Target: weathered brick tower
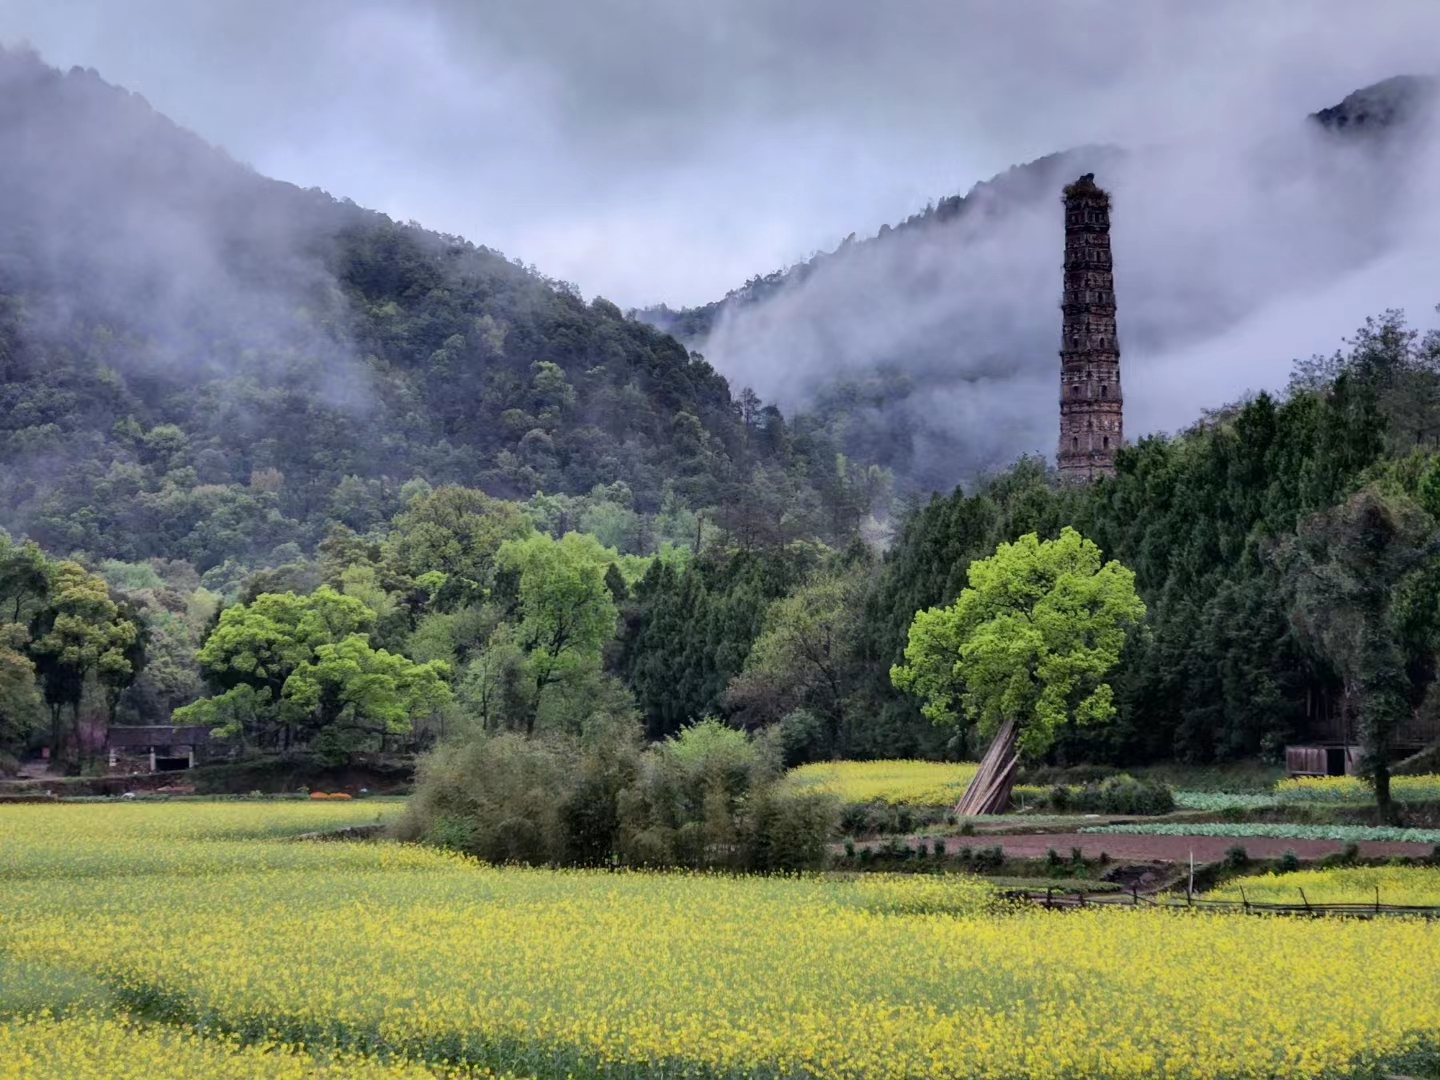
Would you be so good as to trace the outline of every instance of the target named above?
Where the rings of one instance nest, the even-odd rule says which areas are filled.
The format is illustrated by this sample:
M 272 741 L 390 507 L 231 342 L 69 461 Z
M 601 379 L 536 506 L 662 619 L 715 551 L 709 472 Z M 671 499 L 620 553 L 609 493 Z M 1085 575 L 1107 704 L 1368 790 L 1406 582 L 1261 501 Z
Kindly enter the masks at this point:
M 1123 426 L 1113 269 L 1109 235 L 1110 196 L 1095 184 L 1093 174 L 1086 174 L 1064 188 L 1066 235 L 1062 305 L 1063 319 L 1061 358 L 1060 436 L 1057 463 L 1062 478 L 1083 481 L 1114 473 L 1114 452 L 1122 444 Z

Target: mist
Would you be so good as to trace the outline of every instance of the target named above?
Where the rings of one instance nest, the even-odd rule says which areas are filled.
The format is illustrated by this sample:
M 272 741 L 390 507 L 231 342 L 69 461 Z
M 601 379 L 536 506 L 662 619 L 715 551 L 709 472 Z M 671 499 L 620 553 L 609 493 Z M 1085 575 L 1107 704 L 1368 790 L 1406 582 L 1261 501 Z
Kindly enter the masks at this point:
M 1089 171 L 1113 196 L 1112 233 L 1128 437 L 1189 426 L 1205 411 L 1257 391 L 1284 388 L 1294 358 L 1333 351 L 1367 316 L 1400 306 L 1420 325 L 1429 325 L 1440 294 L 1439 212 L 1431 196 L 1440 180 L 1440 147 L 1433 108 L 1384 132 L 1331 132 L 1300 115 L 1221 125 L 1182 141 L 1129 148 L 1083 148 L 1040 160 L 973 189 L 959 215 L 844 246 L 769 300 L 729 304 L 698 349 L 732 380 L 792 408 L 809 408 L 847 382 L 876 395 L 871 424 L 905 439 L 878 451 L 924 486 L 944 487 L 1030 453 L 1051 457 L 1056 438 L 1063 230 L 1061 187 Z
M 1381 16 L 1352 2 L 1263 0 L 962 3 L 922 0 L 886 7 L 855 0 L 726 0 L 694 10 L 650 0 L 607 6 L 564 0 L 352 0 L 195 4 L 171 0 L 2 0 L 0 39 L 32 42 L 50 62 L 93 67 L 256 170 L 487 245 L 624 306 L 710 302 L 746 281 L 906 218 L 934 199 L 973 189 L 986 212 L 848 247 L 777 301 L 729 313 L 699 349 L 737 387 L 747 384 L 791 410 L 821 407 L 840 378 L 874 408 L 851 409 L 851 446 L 892 463 L 921 487 L 943 487 L 1026 453 L 1052 454 L 1061 249 L 1059 187 L 1086 170 L 1111 190 L 1128 435 L 1185 427 L 1205 408 L 1284 382 L 1292 357 L 1333 350 L 1369 314 L 1398 305 L 1423 322 L 1440 294 L 1432 255 L 1436 213 L 1422 194 L 1437 178 L 1433 129 L 1379 148 L 1327 138 L 1304 118 L 1356 89 L 1400 73 L 1433 71 L 1440 10 L 1428 0 L 1393 0 Z M 238 218 L 211 232 L 164 237 L 169 208 L 150 203 L 160 225 L 144 227 L 184 256 L 155 260 L 186 272 L 154 282 L 165 312 L 182 313 L 191 283 L 218 275 L 236 305 L 263 309 L 233 324 L 284 329 L 286 311 L 327 304 L 328 284 L 288 222 Z M 265 235 L 295 246 L 290 282 L 230 281 L 233 248 Z M 338 349 L 327 396 L 362 406 L 371 392 L 339 332 L 300 347 Z M 117 236 L 115 265 L 129 281 L 131 240 Z M 1086 147 L 1019 173 L 1006 168 L 1072 147 Z M 206 350 L 194 341 L 171 350 L 193 364 Z

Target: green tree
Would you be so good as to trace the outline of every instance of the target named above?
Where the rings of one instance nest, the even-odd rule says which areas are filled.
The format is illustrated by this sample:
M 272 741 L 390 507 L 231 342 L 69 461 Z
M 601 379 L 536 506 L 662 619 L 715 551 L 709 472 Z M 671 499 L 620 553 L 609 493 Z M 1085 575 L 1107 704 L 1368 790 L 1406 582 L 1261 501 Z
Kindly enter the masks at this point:
M 1001 544 L 992 556 L 970 564 L 967 587 L 952 606 L 917 612 L 912 624 L 903 664 L 892 667 L 893 684 L 921 696 L 923 713 L 938 724 L 956 724 L 962 715 L 976 723 L 982 735 L 993 735 L 1007 719 L 1016 723 L 1019 749 L 1031 755 L 1043 754 L 1065 722 L 1096 723 L 1110 719 L 1114 712 L 1111 687 L 1104 679 L 1115 665 L 1130 629 L 1145 615 L 1145 606 L 1134 590 L 1134 574 L 1115 560 L 1104 564 L 1099 547 L 1067 526 L 1054 541 L 1042 541 L 1032 532 L 1009 544 Z
M 376 614 L 361 601 L 323 585 L 313 593 L 304 597 L 293 593 L 261 594 L 250 603 L 223 610 L 217 625 L 197 654 L 202 673 L 216 694 L 174 711 L 176 723 L 208 723 L 223 733 L 285 750 L 306 734 L 305 716 L 298 709 L 282 707 L 287 683 L 296 670 L 315 661 L 316 650 L 369 630 Z
M 854 656 L 865 578 L 856 568 L 821 575 L 770 606 L 763 631 L 751 646 L 742 672 L 730 684 L 725 701 L 752 722 L 775 722 L 802 705 L 825 721 L 827 752 L 839 754 L 847 704 L 855 679 Z
M 1342 679 L 1345 711 L 1355 717 L 1362 750 L 1361 772 L 1373 780 L 1378 811 L 1386 821 L 1394 819 L 1390 788 L 1390 761 L 1395 733 L 1418 702 L 1419 691 L 1408 672 L 1412 653 L 1432 654 L 1435 642 L 1435 582 L 1426 580 L 1440 546 L 1433 519 L 1409 499 L 1367 486 L 1338 506 L 1307 518 L 1285 552 L 1296 586 L 1293 617 L 1298 628 L 1322 653 Z
M 4 531 L 0 529 L 0 618 L 23 626 L 46 598 L 50 587 L 50 574 L 47 560 L 38 546 L 29 542 L 17 546 Z
M 286 681 L 282 694 L 286 712 L 297 712 L 305 718 L 306 726 L 325 738 L 327 746 L 342 754 L 375 744 L 385 751 L 389 735 L 410 735 L 417 721 L 435 715 L 451 703 L 452 695 L 446 680 L 449 668 L 441 661 L 417 664 L 404 656 L 372 648 L 365 634 L 352 634 L 337 642 L 318 645 L 310 662 L 298 666 Z
M 504 543 L 497 554 L 497 564 L 516 579 L 516 595 L 513 614 L 515 643 L 524 651 L 534 693 L 534 703 L 526 723 L 526 732 L 532 734 L 545 689 L 570 676 L 599 669 L 604 644 L 614 633 L 618 611 L 606 580 L 607 568 L 618 560 L 617 554 L 586 534 L 569 533 L 557 541 L 540 533 Z
M 0 755 L 17 751 L 39 725 L 43 711 L 37 686 L 34 664 L 25 653 L 29 634 L 18 624 L 0 622 Z
M 63 757 L 65 738 L 61 722 L 64 707 L 70 706 L 77 753 L 82 753 L 79 737 L 79 712 L 88 679 L 95 677 L 106 683 L 129 683 L 143 660 L 143 652 L 136 652 L 141 630 L 112 598 L 105 580 L 74 561 L 64 561 L 51 567 L 47 605 L 36 614 L 31 627 L 30 653 L 43 686 L 45 700 L 51 711 L 51 755 Z
M 532 529 L 518 505 L 491 498 L 480 491 L 447 484 L 414 497 L 405 511 L 397 515 L 384 549 L 392 562 L 404 573 L 416 579 L 429 572 L 445 575 L 435 594 L 435 605 L 443 611 L 485 600 L 492 583 L 496 554 L 503 543 L 525 536 Z

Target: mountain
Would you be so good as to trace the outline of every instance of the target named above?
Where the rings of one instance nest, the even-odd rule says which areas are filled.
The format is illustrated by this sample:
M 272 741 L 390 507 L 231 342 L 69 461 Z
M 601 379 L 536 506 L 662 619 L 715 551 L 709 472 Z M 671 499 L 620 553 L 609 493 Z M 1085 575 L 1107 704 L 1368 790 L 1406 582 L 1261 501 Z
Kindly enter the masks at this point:
M 1327 349 L 1367 315 L 1397 302 L 1398 288 L 1349 288 L 1350 280 L 1399 253 L 1413 262 L 1392 275 L 1413 287 L 1430 276 L 1414 268 L 1429 249 L 1421 225 L 1440 222 L 1429 195 L 1440 176 L 1433 126 L 1436 80 L 1404 75 L 1355 92 L 1331 108 L 1273 127 L 1239 118 L 1225 130 L 1159 147 L 1079 147 L 1021 165 L 864 240 L 850 236 L 834 250 L 783 271 L 753 278 L 715 303 L 676 311 L 662 306 L 635 313 L 700 352 L 736 385 L 746 385 L 789 408 L 802 408 L 849 453 L 891 468 L 901 488 L 943 490 L 1030 453 L 1053 454 L 1062 244 L 1060 188 L 1080 173 L 1093 172 L 1114 195 L 1114 243 L 1129 432 L 1137 433 L 1185 424 L 1202 405 L 1218 406 L 1255 387 L 1283 385 L 1292 354 L 1254 354 L 1305 340 L 1295 322 L 1349 319 L 1321 338 Z M 1255 328 L 1267 318 L 1278 324 L 1270 334 Z
M 852 517 L 832 450 L 818 434 L 798 432 L 752 396 L 738 403 L 723 376 L 668 336 L 492 250 L 259 175 L 88 70 L 55 71 L 31 52 L 0 52 L 0 524 L 54 549 L 130 560 L 158 557 L 190 560 L 201 572 L 272 562 L 313 546 L 335 520 L 362 532 L 399 510 L 406 482 L 463 483 L 502 497 L 603 492 L 643 518 L 710 508 L 712 520 L 778 503 L 773 517 L 813 509 L 814 532 Z

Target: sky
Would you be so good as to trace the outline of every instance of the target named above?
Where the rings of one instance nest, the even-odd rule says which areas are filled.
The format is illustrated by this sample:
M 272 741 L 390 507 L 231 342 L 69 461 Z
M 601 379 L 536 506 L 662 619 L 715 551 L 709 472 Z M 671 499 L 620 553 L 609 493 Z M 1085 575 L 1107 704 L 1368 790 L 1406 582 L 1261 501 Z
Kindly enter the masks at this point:
M 703 7 L 663 0 L 0 0 L 0 42 L 33 45 L 52 65 L 91 67 L 260 171 L 485 244 L 623 306 L 703 304 L 745 281 L 905 217 L 936 199 L 1047 152 L 1087 143 L 1150 146 L 1202 141 L 1237 123 L 1260 129 L 1332 104 L 1357 87 L 1397 73 L 1435 71 L 1440 7 L 1434 0 L 1206 0 L 992 0 L 714 0 Z

